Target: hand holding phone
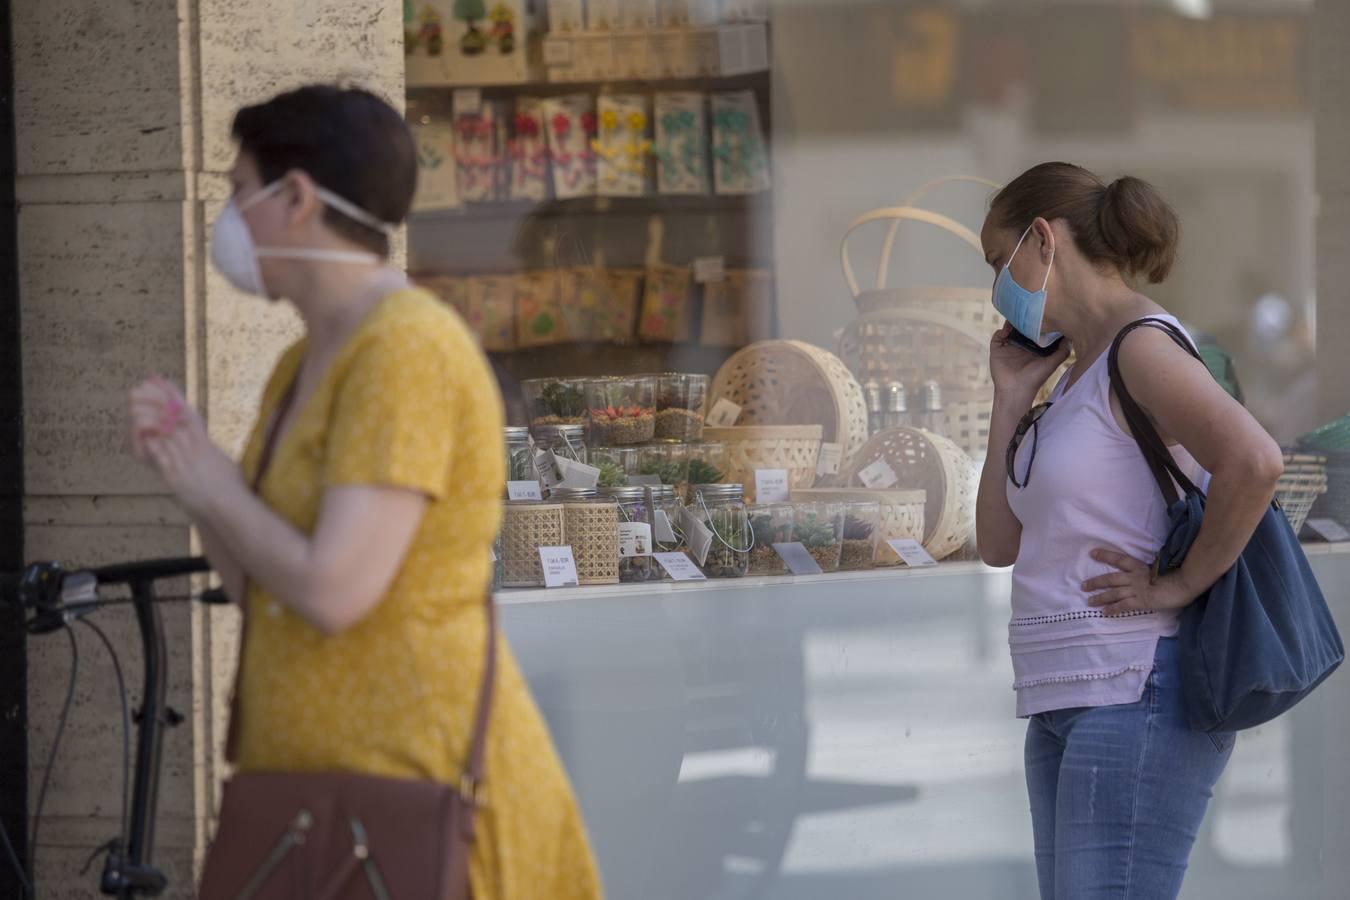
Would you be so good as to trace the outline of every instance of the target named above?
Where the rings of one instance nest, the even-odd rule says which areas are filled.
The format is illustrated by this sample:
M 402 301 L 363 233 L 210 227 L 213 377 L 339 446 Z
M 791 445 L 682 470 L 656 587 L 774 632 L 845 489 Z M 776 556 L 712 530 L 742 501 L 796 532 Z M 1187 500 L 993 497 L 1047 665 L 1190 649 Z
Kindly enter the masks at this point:
M 1064 340 L 1063 335 L 1046 347 L 1042 347 L 1015 329 L 1011 329 L 1008 337 L 1008 341 L 1022 349 L 1041 357 L 1048 358 L 1057 354 Z

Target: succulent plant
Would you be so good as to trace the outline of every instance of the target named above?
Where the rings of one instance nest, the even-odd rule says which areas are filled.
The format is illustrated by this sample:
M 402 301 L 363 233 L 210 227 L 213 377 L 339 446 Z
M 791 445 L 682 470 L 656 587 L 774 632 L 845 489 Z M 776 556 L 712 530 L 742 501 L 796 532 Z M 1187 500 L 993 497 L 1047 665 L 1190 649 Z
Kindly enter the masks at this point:
M 721 483 L 725 477 L 724 473 L 704 460 L 700 459 L 693 459 L 689 461 L 688 480 L 689 484 L 714 484 Z
M 781 521 L 776 523 L 773 516 L 769 513 L 758 513 L 751 516 L 750 522 L 754 535 L 754 542 L 757 547 L 770 547 L 772 544 L 782 542 L 787 535 L 787 524 Z
M 597 484 L 602 488 L 606 488 L 623 486 L 628 484 L 628 476 L 620 465 L 610 462 L 604 462 L 599 465 L 600 472 Z
M 618 407 L 612 405 L 605 408 L 595 408 L 590 411 L 592 419 L 599 422 L 614 421 L 626 418 L 638 418 L 645 412 L 640 406 Z
M 649 476 L 653 475 L 658 476 L 664 485 L 676 485 L 680 482 L 684 473 L 681 466 L 678 462 L 656 459 L 649 459 L 640 464 L 640 474 Z
M 844 540 L 866 540 L 870 539 L 875 529 L 871 522 L 849 515 L 846 519 L 844 530 Z
M 809 513 L 803 520 L 796 523 L 793 532 L 795 541 L 800 543 L 809 549 L 829 546 L 838 543 L 834 522 L 827 520 L 822 520 L 814 513 Z
M 580 418 L 586 413 L 586 406 L 584 394 L 580 386 L 561 382 L 554 382 L 545 386 L 540 397 L 548 413 L 561 419 Z

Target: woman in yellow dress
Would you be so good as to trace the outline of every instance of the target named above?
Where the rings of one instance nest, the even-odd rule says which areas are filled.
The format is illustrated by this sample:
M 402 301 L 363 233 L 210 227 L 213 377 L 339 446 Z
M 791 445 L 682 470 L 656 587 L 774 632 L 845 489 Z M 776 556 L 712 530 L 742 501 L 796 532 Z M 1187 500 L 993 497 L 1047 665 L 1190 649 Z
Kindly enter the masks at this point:
M 458 316 L 388 266 L 389 234 L 410 208 L 416 173 L 415 146 L 401 117 L 383 101 L 362 91 L 310 86 L 239 112 L 233 130 L 241 149 L 231 175 L 234 197 L 214 229 L 211 257 L 222 274 L 243 291 L 291 301 L 305 323 L 306 336 L 283 354 L 270 380 L 241 466 L 212 443 L 201 420 L 172 385 L 155 378 L 131 391 L 132 446 L 158 471 L 192 518 L 229 595 L 246 606 L 246 633 L 238 684 L 236 758 L 241 771 L 339 771 L 457 783 L 466 756 L 485 657 L 491 545 L 498 527 L 504 470 L 501 400 L 485 360 Z M 474 900 L 588 900 L 602 895 L 596 868 L 569 784 L 519 669 L 503 640 L 487 741 L 485 794 L 469 870 Z M 275 429 L 274 453 L 264 468 L 265 435 Z M 257 495 L 250 487 L 262 468 Z

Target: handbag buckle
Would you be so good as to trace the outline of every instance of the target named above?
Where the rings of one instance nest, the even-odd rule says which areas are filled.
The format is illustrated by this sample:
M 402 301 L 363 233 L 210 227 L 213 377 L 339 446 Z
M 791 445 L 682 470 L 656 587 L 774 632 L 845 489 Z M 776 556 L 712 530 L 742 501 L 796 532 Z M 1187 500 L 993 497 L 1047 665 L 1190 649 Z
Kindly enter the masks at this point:
M 475 808 L 479 806 L 483 783 L 466 772 L 460 776 L 459 791 L 461 799 L 470 806 Z

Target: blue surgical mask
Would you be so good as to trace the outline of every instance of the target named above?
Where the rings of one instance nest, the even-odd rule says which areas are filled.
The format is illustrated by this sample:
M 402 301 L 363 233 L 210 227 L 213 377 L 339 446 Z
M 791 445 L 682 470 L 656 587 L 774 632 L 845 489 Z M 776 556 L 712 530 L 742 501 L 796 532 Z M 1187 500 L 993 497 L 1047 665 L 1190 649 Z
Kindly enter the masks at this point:
M 1057 331 L 1042 336 L 1042 328 L 1046 299 L 1046 289 L 1050 272 L 1048 268 L 1042 287 L 1037 291 L 1030 291 L 1018 284 L 1012 275 L 1009 266 L 1030 231 L 1030 225 L 1023 234 L 1009 259 L 1000 272 L 995 282 L 993 294 L 993 305 L 1012 325 L 1019 332 L 1042 347 L 1047 347 L 1061 336 Z M 1053 265 L 1054 251 L 1052 247 L 1050 261 Z

